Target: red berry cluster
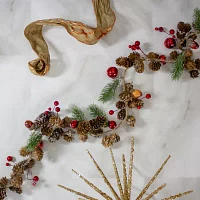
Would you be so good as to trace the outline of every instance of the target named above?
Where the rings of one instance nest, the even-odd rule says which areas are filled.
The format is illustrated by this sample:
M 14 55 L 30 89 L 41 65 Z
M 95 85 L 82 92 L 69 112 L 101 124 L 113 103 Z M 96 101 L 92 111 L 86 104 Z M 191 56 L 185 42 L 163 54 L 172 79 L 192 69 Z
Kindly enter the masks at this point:
M 36 186 L 36 184 L 39 180 L 39 177 L 38 176 L 34 176 L 32 180 L 33 180 L 33 184 L 31 185 Z
M 49 112 L 53 112 L 55 110 L 57 113 L 60 112 L 60 107 L 58 107 L 59 103 L 58 101 L 54 101 L 54 106 L 53 110 L 50 106 L 48 109 L 48 111 L 45 111 L 45 114 L 49 114 Z
M 139 50 L 140 48 L 140 41 L 135 41 L 134 45 L 129 45 L 128 47 L 132 49 L 133 50 Z
M 8 162 L 13 162 L 13 157 L 12 156 L 8 156 L 7 159 Z M 6 163 L 6 166 L 14 166 L 12 164 L 8 163 Z

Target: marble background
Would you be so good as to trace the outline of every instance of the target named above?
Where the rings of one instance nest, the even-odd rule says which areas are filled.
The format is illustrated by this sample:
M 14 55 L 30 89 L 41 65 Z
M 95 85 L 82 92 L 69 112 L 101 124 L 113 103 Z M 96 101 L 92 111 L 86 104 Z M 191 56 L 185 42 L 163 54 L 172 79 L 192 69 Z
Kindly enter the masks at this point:
M 95 26 L 96 23 L 91 0 L 0 0 L 0 90 L 1 94 L 0 101 L 0 108 L 1 112 L 0 119 L 0 176 L 10 175 L 10 168 L 5 167 L 6 157 L 10 155 L 14 156 L 19 160 L 18 151 L 20 147 L 24 145 L 30 133 L 24 126 L 24 120 L 32 119 L 52 105 L 54 100 L 60 101 L 62 117 L 69 112 L 69 108 L 74 104 L 83 108 L 92 103 L 96 103 L 101 89 L 104 85 L 110 81 L 105 72 L 109 66 L 115 65 L 115 59 L 119 56 L 127 55 L 130 50 L 126 47 L 136 40 L 140 40 L 143 48 L 146 52 L 154 50 L 167 55 L 170 51 L 163 46 L 163 42 L 167 36 L 154 31 L 154 27 L 159 26 L 170 28 L 176 28 L 177 21 L 191 22 L 194 7 L 200 6 L 199 0 L 137 0 L 112 0 L 112 4 L 117 16 L 117 22 L 112 32 L 97 44 L 93 46 L 89 46 L 79 43 L 67 33 L 63 27 L 44 27 L 44 34 L 49 46 L 51 57 L 51 69 L 46 77 L 38 77 L 31 74 L 27 66 L 27 62 L 37 57 L 22 33 L 26 25 L 34 20 L 57 17 L 80 21 Z M 171 159 L 151 189 L 158 187 L 162 183 L 167 182 L 169 186 L 154 199 L 159 199 L 183 191 L 193 189 L 195 193 L 182 199 L 198 200 L 200 195 L 200 158 L 199 154 L 200 148 L 200 106 L 199 99 L 200 79 L 192 80 L 186 72 L 179 82 L 172 82 L 169 74 L 170 66 L 166 67 L 153 75 L 149 70 L 140 75 L 130 70 L 129 79 L 133 81 L 136 88 L 140 89 L 145 93 L 151 93 L 153 98 L 146 102 L 144 109 L 133 111 L 138 123 L 134 129 L 123 127 L 119 131 L 122 141 L 113 147 L 117 163 L 121 163 L 121 154 L 125 153 L 128 157 L 130 137 L 135 136 L 136 141 L 135 148 L 135 155 L 133 197 L 137 195 L 167 156 L 172 155 Z M 37 187 L 33 187 L 30 182 L 24 184 L 24 193 L 20 196 L 11 192 L 8 193 L 8 200 L 63 199 L 77 199 L 77 197 L 57 187 L 58 183 L 80 190 L 94 196 L 99 197 L 71 172 L 72 167 L 106 191 L 108 190 L 86 153 L 86 149 L 90 150 L 114 185 L 116 185 L 108 149 L 104 149 L 99 139 L 91 139 L 86 143 L 82 143 L 77 140 L 69 145 L 64 142 L 59 142 L 53 145 L 45 143 L 45 155 L 43 161 L 33 169 L 33 174 L 39 176 L 41 180 Z M 114 108 L 114 101 L 104 105 L 98 104 L 108 111 Z M 200 56 L 200 50 L 196 50 L 195 56 Z

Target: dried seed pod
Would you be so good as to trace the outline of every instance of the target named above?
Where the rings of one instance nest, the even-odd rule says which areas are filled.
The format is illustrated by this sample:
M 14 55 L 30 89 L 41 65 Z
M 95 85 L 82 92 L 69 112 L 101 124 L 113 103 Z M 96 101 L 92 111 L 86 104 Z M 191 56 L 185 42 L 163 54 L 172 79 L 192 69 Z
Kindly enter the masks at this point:
M 114 145 L 112 144 L 119 142 L 120 140 L 120 136 L 118 134 L 114 133 L 112 134 L 111 134 L 107 136 L 103 137 L 102 142 L 103 146 L 107 148 L 108 147 L 110 147 Z

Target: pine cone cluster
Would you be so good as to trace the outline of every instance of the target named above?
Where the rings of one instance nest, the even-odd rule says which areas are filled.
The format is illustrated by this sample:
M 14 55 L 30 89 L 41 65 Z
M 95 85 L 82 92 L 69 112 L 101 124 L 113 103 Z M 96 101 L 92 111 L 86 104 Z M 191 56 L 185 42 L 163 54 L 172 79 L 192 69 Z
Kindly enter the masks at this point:
M 114 133 L 112 134 L 111 134 L 107 136 L 103 137 L 102 142 L 103 146 L 107 148 L 107 147 L 111 147 L 114 143 L 116 143 L 120 141 L 120 136 L 118 134 Z
M 129 68 L 133 66 L 133 62 L 127 57 L 120 57 L 116 59 L 116 64 L 119 66 L 126 67 L 124 68 Z
M 62 137 L 64 132 L 62 128 L 55 128 L 51 134 L 50 133 L 49 139 L 48 137 L 49 142 L 53 143 L 57 141 L 61 138 L 61 135 Z

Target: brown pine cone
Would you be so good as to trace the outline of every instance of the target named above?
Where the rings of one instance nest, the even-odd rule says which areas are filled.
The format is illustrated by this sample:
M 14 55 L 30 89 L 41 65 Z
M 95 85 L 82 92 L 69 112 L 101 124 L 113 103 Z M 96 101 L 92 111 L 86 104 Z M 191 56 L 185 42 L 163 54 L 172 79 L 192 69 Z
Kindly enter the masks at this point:
M 41 131 L 42 135 L 50 136 L 51 135 L 53 131 L 53 127 L 48 125 L 49 124 L 45 124 L 41 126 Z
M 194 61 L 193 60 L 189 60 L 185 62 L 184 67 L 186 70 L 191 71 L 195 69 L 196 67 L 196 65 Z
M 23 179 L 21 175 L 18 175 L 14 177 L 11 179 L 11 185 L 18 188 L 21 187 L 22 183 L 23 185 Z
M 186 49 L 184 54 L 186 58 L 189 58 L 193 56 L 193 51 L 189 48 L 190 49 Z
M 198 70 L 194 70 L 190 71 L 190 77 L 194 79 L 195 78 L 199 77 L 199 73 Z
M 132 100 L 128 102 L 128 106 L 129 108 L 133 108 L 136 107 L 134 98 L 133 100 Z
M 82 142 L 86 142 L 88 138 L 88 135 L 86 134 L 79 134 L 79 138 Z
M 134 63 L 136 59 L 140 58 L 140 54 L 138 53 L 132 52 L 134 53 L 130 53 L 130 55 L 128 57 L 131 62 Z
M 48 125 L 49 123 L 52 127 L 54 125 L 58 125 L 62 122 L 61 121 L 60 117 L 56 116 L 51 116 L 49 119 Z
M 63 139 L 70 143 L 70 142 L 74 140 L 74 138 L 73 134 L 69 135 L 67 134 L 65 135 L 64 133 L 63 138 Z
M 27 170 L 33 168 L 33 167 L 35 164 L 35 163 L 34 159 L 29 159 L 31 160 L 27 160 L 26 164 L 24 166 L 24 170 Z
M 200 70 L 200 59 L 199 58 L 195 60 L 196 68 L 196 69 Z
M 131 83 L 126 83 L 125 86 L 125 90 L 128 92 L 132 92 L 133 90 L 133 84 Z
M 136 120 L 134 116 L 128 116 L 126 122 L 126 123 L 132 127 L 134 127 L 136 122 Z
M 185 38 L 186 34 L 186 33 L 178 31 L 177 31 L 176 35 L 178 39 L 180 39 L 181 40 Z
M 113 144 L 120 141 L 120 136 L 118 134 L 114 133 L 112 134 L 111 134 L 107 136 L 103 137 L 102 142 L 103 146 L 107 148 L 108 147 L 114 146 L 113 145 Z
M 48 139 L 49 141 L 49 142 L 53 143 L 60 139 L 61 135 L 62 136 L 64 132 L 62 128 L 58 128 L 54 129 L 54 130 L 51 134 Z
M 125 108 L 126 104 L 122 101 L 118 101 L 117 103 L 116 101 L 116 108 L 121 109 Z
M 176 51 L 172 51 L 170 54 L 170 58 L 174 60 L 176 60 L 179 55 L 180 54 Z
M 29 155 L 31 153 L 27 151 L 26 147 L 22 147 L 20 150 L 20 155 L 23 157 L 25 157 Z
M 70 127 L 70 122 L 71 124 L 72 119 L 68 117 L 64 117 L 66 118 L 62 119 L 60 126 L 63 128 Z
M 13 166 L 12 170 L 14 175 L 23 174 L 24 174 L 24 162 L 23 164 L 24 161 L 21 162 Z
M 119 98 L 120 100 L 125 102 L 131 100 L 133 98 L 132 93 L 125 91 L 123 91 L 120 95 L 119 93 Z
M 0 200 L 3 200 L 6 196 L 7 198 L 6 189 L 5 188 L 0 188 Z
M 93 119 L 89 121 L 91 128 L 92 129 L 100 129 L 101 128 L 101 124 L 99 120 L 97 119 Z
M 126 67 L 124 68 L 129 68 L 133 66 L 133 61 L 132 63 L 128 57 L 120 57 L 116 59 L 116 64 L 119 66 Z
M 99 116 L 96 118 L 101 126 L 102 127 L 107 127 L 108 125 L 107 123 L 107 119 L 106 118 L 102 116 Z
M 35 119 L 34 124 L 34 128 L 36 129 L 41 127 L 42 125 L 47 124 L 51 116 L 56 115 L 52 112 L 47 113 L 49 114 L 43 113 L 41 114 Z
M 187 22 L 184 26 L 184 28 L 183 32 L 187 33 L 190 32 L 191 28 L 192 28 L 190 24 L 188 23 Z
M 182 47 L 186 47 L 187 41 L 184 37 L 183 39 L 181 39 L 179 43 Z
M 44 153 L 42 149 L 40 147 L 36 147 L 32 154 L 33 158 L 38 161 L 41 161 L 43 157 Z
M 22 188 L 21 187 L 17 188 L 19 187 L 10 186 L 9 188 L 10 190 L 19 194 L 23 193 L 22 192 Z
M 144 101 L 141 99 L 134 99 L 132 103 L 136 106 L 135 107 L 141 106 L 142 108 L 144 105 Z
M 117 117 L 119 120 L 124 120 L 126 116 L 126 109 L 123 109 L 119 111 Z
M 155 59 L 159 58 L 159 55 L 153 52 L 149 52 L 147 56 L 147 57 L 151 59 Z
M 82 121 L 84 122 L 80 122 L 78 125 L 77 129 L 77 133 L 81 135 L 87 134 L 91 129 L 90 123 L 87 121 Z
M 91 136 L 95 137 L 99 137 L 103 135 L 103 129 L 101 128 L 97 130 L 92 130 L 90 134 L 91 134 Z
M 182 32 L 185 26 L 185 23 L 183 22 L 179 22 L 177 26 L 177 29 Z
M 156 71 L 160 70 L 161 66 L 161 63 L 158 61 L 152 61 L 149 63 L 149 67 L 152 71 Z
M 145 68 L 144 65 L 144 64 L 143 60 L 139 59 L 136 59 L 134 62 L 134 67 L 136 72 L 139 73 L 143 73 Z
M 188 39 L 190 39 L 190 37 L 193 41 L 197 39 L 197 34 L 193 32 L 192 32 L 190 33 L 189 34 Z
M 5 188 L 6 187 L 8 183 L 8 179 L 6 177 L 2 177 L 0 180 L 0 188 Z M 0 197 L 0 199 L 1 199 L 1 198 Z

